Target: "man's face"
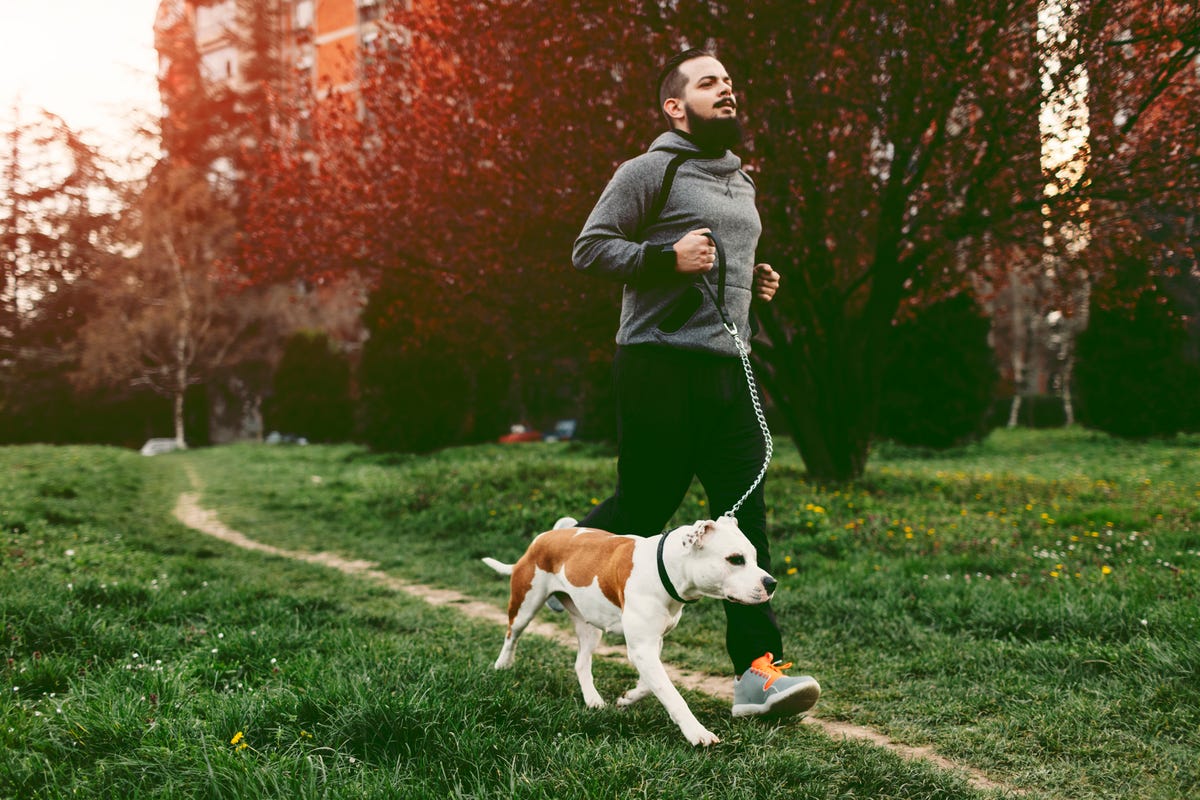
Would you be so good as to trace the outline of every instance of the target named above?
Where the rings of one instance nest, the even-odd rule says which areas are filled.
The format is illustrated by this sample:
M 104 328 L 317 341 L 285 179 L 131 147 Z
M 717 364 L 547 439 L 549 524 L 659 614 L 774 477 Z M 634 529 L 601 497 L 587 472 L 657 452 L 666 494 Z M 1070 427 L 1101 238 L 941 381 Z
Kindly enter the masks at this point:
M 689 60 L 680 65 L 680 71 L 687 79 L 683 94 L 674 108 L 681 118 L 676 118 L 677 126 L 692 135 L 695 142 L 705 150 L 720 152 L 736 146 L 740 142 L 742 133 L 731 79 L 721 63 L 714 58 L 708 56 Z
M 680 65 L 680 71 L 687 79 L 682 100 L 690 118 L 706 120 L 723 119 L 733 119 L 737 117 L 737 104 L 733 89 L 732 81 L 724 67 L 717 59 L 706 56 L 689 60 Z

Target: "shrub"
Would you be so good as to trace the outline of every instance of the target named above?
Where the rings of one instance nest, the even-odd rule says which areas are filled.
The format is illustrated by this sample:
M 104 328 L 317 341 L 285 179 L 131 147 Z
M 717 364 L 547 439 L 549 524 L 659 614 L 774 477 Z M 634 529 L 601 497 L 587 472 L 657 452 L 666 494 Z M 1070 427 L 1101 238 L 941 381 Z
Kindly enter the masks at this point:
M 359 375 L 361 402 L 360 432 L 364 442 L 376 450 L 408 452 L 427 452 L 451 445 L 465 444 L 494 439 L 507 429 L 509 413 L 507 399 L 511 382 L 508 362 L 479 353 L 479 335 L 447 326 L 440 335 L 429 331 L 420 338 L 414 321 L 404 312 L 404 286 L 386 279 L 369 300 L 362 319 L 370 335 L 363 349 Z
M 927 307 L 912 320 L 895 326 L 885 366 L 876 434 L 903 444 L 936 448 L 946 448 L 981 438 L 987 431 L 998 373 L 993 352 L 988 342 L 989 322 L 971 295 L 959 294 Z
M 1106 303 L 1099 292 L 1093 298 L 1087 329 L 1078 337 L 1074 384 L 1079 420 L 1084 426 L 1127 438 L 1142 438 L 1171 435 L 1196 428 L 1198 413 L 1197 398 L 1200 394 L 1200 367 L 1187 355 L 1188 337 L 1184 325 L 1173 311 L 1169 297 L 1148 289 L 1139 293 L 1135 301 L 1125 306 Z
M 353 414 L 350 393 L 350 368 L 346 357 L 340 354 L 324 332 L 306 331 L 295 334 L 289 339 L 274 377 L 274 395 L 265 407 L 265 422 L 268 429 L 304 436 L 315 442 L 343 441 L 350 437 L 353 426 Z

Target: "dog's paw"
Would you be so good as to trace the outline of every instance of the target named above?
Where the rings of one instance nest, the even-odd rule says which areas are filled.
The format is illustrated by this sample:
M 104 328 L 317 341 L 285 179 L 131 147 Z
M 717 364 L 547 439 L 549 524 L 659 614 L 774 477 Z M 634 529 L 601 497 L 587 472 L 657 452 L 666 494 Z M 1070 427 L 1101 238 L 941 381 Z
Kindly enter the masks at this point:
M 605 707 L 607 705 L 605 700 L 600 695 L 596 695 L 593 697 L 585 697 L 585 704 L 590 708 L 597 709 Z
M 713 733 L 707 729 L 701 728 L 699 732 L 686 735 L 691 744 L 695 746 L 709 746 L 720 743 L 720 739 Z

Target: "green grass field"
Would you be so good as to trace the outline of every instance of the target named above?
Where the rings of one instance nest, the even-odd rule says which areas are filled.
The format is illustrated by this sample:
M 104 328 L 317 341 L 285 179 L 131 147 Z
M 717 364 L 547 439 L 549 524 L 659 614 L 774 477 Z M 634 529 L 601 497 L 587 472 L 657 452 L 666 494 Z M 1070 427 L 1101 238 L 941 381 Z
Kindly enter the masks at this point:
M 0 448 L 0 594 L 4 681 L 0 685 L 0 797 L 348 797 L 985 798 L 957 775 L 868 744 L 832 740 L 811 726 L 734 721 L 719 701 L 690 693 L 689 704 L 724 743 L 711 750 L 693 750 L 652 698 L 627 711 L 585 709 L 571 668 L 573 652 L 534 637 L 525 640 L 514 671 L 491 671 L 503 630 L 321 567 L 243 551 L 183 527 L 170 515 L 176 496 L 198 478 L 204 503 L 229 525 L 266 544 L 371 560 L 398 577 L 459 590 L 502 606 L 507 587 L 478 557 L 516 558 L 530 538 L 565 513 L 580 516 L 612 488 L 612 453 L 580 444 L 464 447 L 425 457 L 376 455 L 357 447 L 225 447 L 149 459 L 111 448 Z M 819 716 L 875 727 L 902 742 L 928 746 L 1034 798 L 1183 798 L 1200 796 L 1200 438 L 1134 445 L 1079 431 L 998 431 L 980 445 L 939 455 L 881 446 L 859 484 L 837 488 L 808 484 L 795 451 L 782 441 L 767 484 L 773 552 L 781 585 L 775 602 L 791 661 L 823 683 Z M 726 674 L 720 604 L 690 606 L 663 655 L 677 665 Z M 634 680 L 626 664 L 597 664 L 600 691 L 611 698 Z M 712 516 L 698 490 L 684 503 L 676 523 Z

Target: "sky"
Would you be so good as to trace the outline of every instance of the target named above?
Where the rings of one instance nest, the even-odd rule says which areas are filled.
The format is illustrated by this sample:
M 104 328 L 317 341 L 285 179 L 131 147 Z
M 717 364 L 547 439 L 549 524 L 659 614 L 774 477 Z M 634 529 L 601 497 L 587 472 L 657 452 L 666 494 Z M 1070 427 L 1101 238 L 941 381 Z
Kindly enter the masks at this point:
M 71 128 L 91 133 L 86 139 L 118 161 L 145 149 L 144 143 L 139 147 L 132 134 L 139 120 L 158 113 L 156 81 L 157 59 L 153 46 L 153 24 L 159 0 L 0 0 L 0 131 L 12 125 L 14 102 L 19 98 L 21 118 L 30 119 L 39 107 L 61 116 Z

